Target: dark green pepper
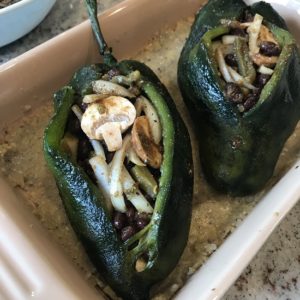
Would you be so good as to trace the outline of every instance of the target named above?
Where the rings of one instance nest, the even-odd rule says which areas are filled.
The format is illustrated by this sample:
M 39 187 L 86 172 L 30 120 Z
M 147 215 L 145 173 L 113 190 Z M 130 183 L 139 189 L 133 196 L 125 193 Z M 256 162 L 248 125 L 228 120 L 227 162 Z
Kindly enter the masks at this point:
M 199 139 L 200 157 L 204 173 L 208 182 L 218 190 L 235 195 L 246 195 L 257 191 L 262 188 L 272 175 L 277 161 L 284 144 L 293 131 L 299 119 L 300 109 L 300 66 L 299 53 L 295 41 L 288 31 L 285 22 L 271 6 L 264 2 L 259 2 L 249 7 L 241 0 L 211 0 L 198 13 L 180 58 L 178 72 L 178 81 L 184 99 L 193 118 Z M 224 82 L 220 78 L 216 60 L 212 52 L 211 42 L 222 34 L 228 32 L 223 20 L 237 20 L 246 12 L 263 16 L 263 23 L 271 30 L 282 50 L 272 77 L 262 90 L 258 101 L 254 107 L 245 113 L 240 112 L 237 105 L 228 100 L 224 91 Z
M 187 242 L 191 216 L 191 206 L 193 189 L 192 158 L 191 145 L 188 132 L 168 92 L 153 72 L 146 66 L 140 62 L 127 60 L 119 62 L 113 57 L 102 36 L 96 16 L 96 1 L 86 1 L 94 30 L 101 52 L 104 58 L 104 63 L 84 67 L 75 74 L 69 85 L 63 88 L 54 95 L 54 115 L 45 132 L 44 139 L 44 153 L 49 168 L 54 176 L 69 219 L 74 229 L 91 260 L 103 277 L 119 296 L 125 299 L 149 299 L 149 291 L 152 285 L 165 278 L 175 267 Z M 156 110 L 160 120 L 162 128 L 163 162 L 160 168 L 160 175 L 153 215 L 149 224 L 126 242 L 122 242 L 112 223 L 112 216 L 104 198 L 103 194 L 88 175 L 64 149 L 61 142 L 67 131 L 68 120 L 72 114 L 71 108 L 73 104 L 91 91 L 91 83 L 112 69 L 117 70 L 125 76 L 137 70 L 141 73 L 141 84 L 140 89 L 143 95 L 148 98 Z M 135 267 L 137 259 L 147 256 L 147 265 L 143 271 L 138 272 Z

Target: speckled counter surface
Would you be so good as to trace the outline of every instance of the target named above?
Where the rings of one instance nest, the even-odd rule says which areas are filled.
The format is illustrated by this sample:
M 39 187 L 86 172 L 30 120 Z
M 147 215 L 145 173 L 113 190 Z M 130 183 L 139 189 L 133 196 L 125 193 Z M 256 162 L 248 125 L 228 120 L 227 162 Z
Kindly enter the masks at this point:
M 227 293 L 223 300 L 240 299 L 246 299 L 269 300 L 273 299 L 288 300 L 300 300 L 300 202 L 296 205 L 271 236 L 255 258 L 236 282 Z
M 295 207 L 271 236 L 263 248 L 244 272 L 223 298 L 224 300 L 239 299 L 269 299 L 295 300 L 300 299 L 300 202 Z M 81 22 L 86 19 L 86 15 L 83 3 L 79 0 L 74 0 L 66 1 L 58 0 L 50 13 L 42 23 L 28 35 L 17 41 L 7 46 L 0 48 L 0 64 L 5 62 L 44 42 L 49 39 Z M 102 11 L 122 0 L 102 0 L 98 10 Z
M 57 0 L 57 1 L 51 11 L 41 24 L 23 38 L 6 46 L 0 48 L 0 64 L 1 64 L 15 57 L 40 44 L 62 32 L 84 21 L 87 17 L 84 5 L 82 0 L 70 0 L 66 1 L 62 0 Z M 123 0 L 103 0 L 99 2 L 98 8 L 100 12 Z

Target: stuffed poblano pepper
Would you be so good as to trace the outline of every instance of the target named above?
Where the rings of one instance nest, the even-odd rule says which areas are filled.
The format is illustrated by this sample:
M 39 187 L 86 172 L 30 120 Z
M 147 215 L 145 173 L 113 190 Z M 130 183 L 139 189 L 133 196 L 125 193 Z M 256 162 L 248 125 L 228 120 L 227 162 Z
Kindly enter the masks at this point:
M 300 111 L 300 74 L 299 53 L 294 39 L 289 32 L 284 21 L 270 5 L 264 2 L 258 2 L 249 7 L 241 0 L 210 0 L 198 13 L 180 58 L 178 72 L 178 80 L 181 91 L 193 119 L 199 139 L 200 157 L 204 173 L 209 183 L 219 190 L 234 195 L 246 195 L 260 190 L 271 176 L 284 144 L 293 131 L 299 119 Z
M 98 24 L 96 1 L 86 1 L 94 32 L 105 63 L 83 67 L 75 74 L 69 85 L 56 92 L 54 99 L 54 115 L 44 134 L 44 151 L 47 163 L 54 176 L 69 219 L 91 260 L 106 281 L 121 298 L 131 300 L 148 299 L 151 286 L 166 277 L 176 265 L 187 242 L 191 215 L 191 207 L 193 187 L 193 173 L 191 145 L 188 132 L 168 92 L 153 72 L 142 63 L 128 60 L 117 62 L 104 40 Z

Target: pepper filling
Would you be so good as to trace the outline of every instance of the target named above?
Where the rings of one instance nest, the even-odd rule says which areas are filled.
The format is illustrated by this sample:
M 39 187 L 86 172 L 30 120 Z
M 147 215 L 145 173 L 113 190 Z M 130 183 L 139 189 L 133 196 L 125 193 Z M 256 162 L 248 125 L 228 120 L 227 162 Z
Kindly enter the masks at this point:
M 212 46 L 217 63 L 220 76 L 225 83 L 225 87 L 224 92 L 229 101 L 237 105 L 239 111 L 242 113 L 246 112 L 253 108 L 258 101 L 262 90 L 267 83 L 271 78 L 280 55 L 281 49 L 273 34 L 264 23 L 262 15 L 256 14 L 254 17 L 247 9 L 239 20 L 221 20 L 221 24 L 225 26 L 229 31 L 213 40 Z
M 74 114 L 70 116 L 67 131 L 62 142 L 74 161 L 78 163 L 98 186 L 105 198 L 107 206 L 111 213 L 114 226 L 122 241 L 126 241 L 138 232 L 144 229 L 150 222 L 158 189 L 158 180 L 160 176 L 160 168 L 162 161 L 161 125 L 156 110 L 148 99 L 142 95 L 141 86 L 143 82 L 139 71 L 135 71 L 126 76 L 122 75 L 117 69 L 112 69 L 99 80 L 92 82 L 93 93 L 85 96 L 72 107 Z

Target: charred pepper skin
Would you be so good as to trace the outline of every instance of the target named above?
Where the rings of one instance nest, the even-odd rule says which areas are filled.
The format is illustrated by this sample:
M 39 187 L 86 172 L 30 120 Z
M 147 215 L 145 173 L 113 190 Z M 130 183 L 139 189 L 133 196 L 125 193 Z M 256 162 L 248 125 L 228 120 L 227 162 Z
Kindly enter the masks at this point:
M 199 149 L 202 168 L 208 182 L 217 190 L 236 196 L 244 196 L 258 191 L 265 185 L 272 175 L 277 161 L 284 144 L 293 131 L 299 119 L 300 109 L 300 64 L 299 53 L 295 42 L 288 32 L 285 22 L 269 4 L 260 1 L 248 8 L 242 0 L 210 0 L 206 6 L 199 11 L 181 55 L 178 68 L 178 83 L 185 102 L 194 121 L 199 141 Z M 278 63 L 272 78 L 266 85 L 256 106 L 244 114 L 240 114 L 236 106 L 226 99 L 224 89 L 217 73 L 217 68 L 208 47 L 208 36 L 211 29 L 218 27 L 221 19 L 237 19 L 245 9 L 250 9 L 253 14 L 257 13 L 263 16 L 266 23 L 278 39 L 283 49 Z
M 69 85 L 56 93 L 54 101 L 54 115 L 44 134 L 44 153 L 49 168 L 54 176 L 69 219 L 91 260 L 103 277 L 116 293 L 124 299 L 137 300 L 144 300 L 149 299 L 149 291 L 152 286 L 166 277 L 175 267 L 186 245 L 190 226 L 193 190 L 193 169 L 191 143 L 188 132 L 167 90 L 152 71 L 145 65 L 136 61 L 122 61 L 117 63 L 109 52 L 103 55 L 105 64 L 101 64 L 84 67 L 75 74 Z M 141 91 L 150 101 L 158 113 L 162 127 L 162 141 L 164 150 L 159 189 L 152 218 L 148 226 L 138 233 L 139 244 L 134 248 L 134 239 L 127 242 L 122 242 L 113 226 L 112 216 L 107 209 L 102 193 L 77 163 L 72 161 L 59 145 L 65 133 L 68 119 L 72 113 L 71 108 L 74 103 L 83 96 L 91 91 L 91 82 L 99 78 L 112 68 L 119 70 L 124 76 L 133 71 L 139 70 L 142 76 Z M 135 270 L 135 261 L 144 254 L 148 255 L 148 263 L 146 269 L 140 273 Z

